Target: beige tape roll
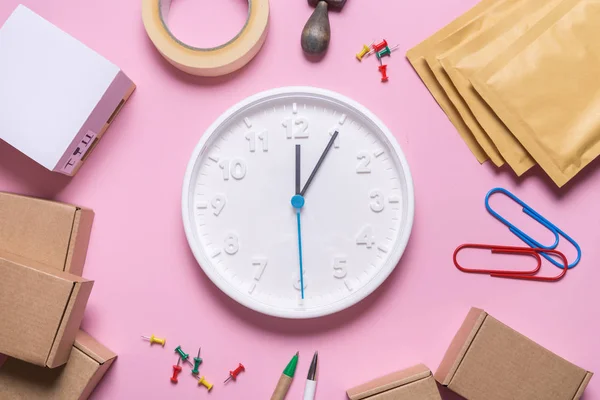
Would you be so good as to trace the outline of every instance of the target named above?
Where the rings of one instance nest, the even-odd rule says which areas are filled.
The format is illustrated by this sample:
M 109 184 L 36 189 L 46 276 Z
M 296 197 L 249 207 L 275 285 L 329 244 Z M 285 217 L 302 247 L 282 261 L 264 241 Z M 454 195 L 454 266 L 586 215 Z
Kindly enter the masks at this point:
M 235 71 L 246 65 L 260 50 L 267 36 L 269 13 L 269 0 L 248 0 L 248 16 L 245 24 L 241 31 L 232 39 L 223 45 L 211 48 L 199 48 L 188 45 L 177 39 L 170 30 L 167 23 L 171 0 L 143 0 L 142 9 L 143 22 L 147 33 L 157 49 L 165 59 L 177 68 L 190 74 L 201 76 L 221 76 Z

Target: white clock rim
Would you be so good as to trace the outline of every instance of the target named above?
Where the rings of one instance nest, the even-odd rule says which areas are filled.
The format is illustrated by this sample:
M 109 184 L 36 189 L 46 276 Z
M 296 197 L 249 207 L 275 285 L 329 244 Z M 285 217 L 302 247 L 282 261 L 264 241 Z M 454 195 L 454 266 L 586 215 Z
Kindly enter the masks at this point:
M 414 218 L 414 189 L 412 176 L 405 156 L 401 149 L 397 140 L 383 122 L 363 105 L 345 96 L 330 90 L 307 86 L 288 86 L 263 91 L 246 98 L 231 107 L 217 118 L 205 131 L 193 151 L 184 176 L 182 192 L 182 218 L 187 241 L 197 262 L 209 279 L 225 294 L 240 304 L 260 313 L 276 317 L 291 319 L 304 319 L 320 317 L 333 314 L 351 307 L 363 300 L 379 288 L 397 266 L 407 246 L 412 230 Z M 213 266 L 202 250 L 200 245 L 196 243 L 190 216 L 190 205 L 189 201 L 191 180 L 195 166 L 202 151 L 213 135 L 217 133 L 219 127 L 242 109 L 265 98 L 278 96 L 287 94 L 302 94 L 322 96 L 341 102 L 367 117 L 383 133 L 398 157 L 406 180 L 407 197 L 405 205 L 407 209 L 407 220 L 401 237 L 398 238 L 394 253 L 390 254 L 388 261 L 375 277 L 367 285 L 363 286 L 345 299 L 329 305 L 319 307 L 313 310 L 300 310 L 282 309 L 256 301 L 250 297 L 246 296 L 224 279 Z

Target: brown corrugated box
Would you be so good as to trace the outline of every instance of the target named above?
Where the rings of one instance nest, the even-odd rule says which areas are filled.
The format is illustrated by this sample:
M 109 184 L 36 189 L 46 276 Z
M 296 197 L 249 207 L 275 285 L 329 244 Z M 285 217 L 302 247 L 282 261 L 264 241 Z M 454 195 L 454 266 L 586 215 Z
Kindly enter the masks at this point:
M 94 215 L 92 210 L 66 204 L 8 193 L 0 192 L 0 249 L 43 264 L 52 267 L 81 276 L 87 252 Z
M 424 364 L 422 364 L 400 371 L 389 374 L 348 390 L 347 395 L 350 400 L 442 400 L 431 371 Z
M 563 359 L 497 320 L 481 309 L 472 308 L 453 340 L 435 374 L 435 379 L 441 384 L 469 400 L 576 400 L 581 397 L 593 374 Z
M 10 358 L 0 368 L 0 398 L 14 400 L 83 400 L 87 399 L 117 356 L 112 352 L 83 331 L 79 331 L 67 364 L 58 368 L 50 369 L 32 365 L 22 361 Z
M 79 328 L 88 299 L 94 282 L 20 257 L 13 254 L 0 253 L 0 353 L 38 365 L 53 368 L 64 364 L 67 360 Z

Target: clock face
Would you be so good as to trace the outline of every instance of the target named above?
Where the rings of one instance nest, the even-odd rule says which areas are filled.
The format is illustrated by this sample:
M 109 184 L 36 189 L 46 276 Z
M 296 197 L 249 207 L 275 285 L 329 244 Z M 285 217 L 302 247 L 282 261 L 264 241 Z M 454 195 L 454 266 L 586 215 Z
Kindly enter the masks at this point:
M 241 304 L 263 313 L 287 318 L 309 318 L 333 313 L 355 304 L 376 289 L 394 269 L 405 249 L 412 226 L 414 211 L 414 193 L 408 165 L 397 143 L 385 126 L 364 107 L 336 93 L 314 88 L 297 87 L 272 90 L 253 96 L 230 109 L 207 130 L 194 152 L 187 169 L 183 191 L 183 217 L 186 234 L 194 255 L 209 278 L 223 291 Z M 302 190 L 303 205 L 292 203 L 292 198 Z M 307 182 L 322 156 L 322 162 L 307 187 Z

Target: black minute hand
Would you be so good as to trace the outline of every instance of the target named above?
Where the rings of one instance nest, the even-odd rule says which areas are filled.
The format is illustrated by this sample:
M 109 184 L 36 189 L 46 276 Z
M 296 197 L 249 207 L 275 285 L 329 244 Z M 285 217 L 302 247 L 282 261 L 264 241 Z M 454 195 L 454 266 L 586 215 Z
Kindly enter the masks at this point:
M 336 130 L 332 136 L 325 149 L 321 155 L 315 167 L 311 173 L 304 187 L 300 193 L 300 195 L 304 197 L 307 190 L 320 167 L 324 160 L 327 154 L 333 145 L 335 140 L 340 132 Z
M 300 184 L 301 176 L 300 172 L 301 168 L 301 147 L 298 143 L 295 148 L 296 149 L 295 166 L 295 194 L 300 194 L 301 188 L 301 182 Z

